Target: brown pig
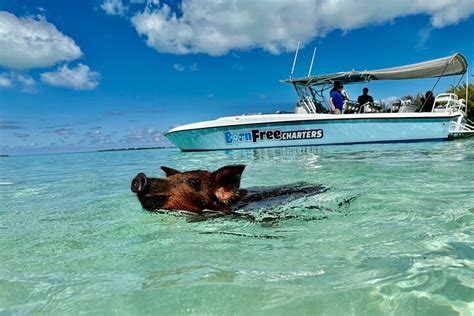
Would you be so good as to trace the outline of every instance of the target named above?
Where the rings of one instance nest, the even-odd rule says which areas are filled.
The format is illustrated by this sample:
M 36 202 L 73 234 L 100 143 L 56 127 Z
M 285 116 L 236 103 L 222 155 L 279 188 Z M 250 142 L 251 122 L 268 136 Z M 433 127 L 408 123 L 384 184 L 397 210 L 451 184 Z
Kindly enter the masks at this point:
M 270 189 L 266 188 L 257 188 L 246 190 L 240 188 L 241 175 L 245 168 L 245 165 L 227 165 L 213 172 L 198 170 L 183 172 L 167 167 L 160 167 L 166 173 L 166 178 L 149 178 L 144 173 L 140 173 L 132 180 L 131 191 L 135 193 L 144 208 L 150 211 L 161 210 L 183 210 L 193 212 L 200 212 L 204 210 L 227 212 L 252 205 L 256 202 L 283 196 L 298 198 L 306 195 L 320 192 L 326 190 L 322 186 L 300 183 L 288 186 L 274 187 Z
M 131 184 L 131 190 L 136 193 L 139 200 L 144 208 L 151 211 L 159 209 L 176 210 L 185 210 L 193 212 L 199 212 L 205 209 L 220 211 L 228 211 L 231 204 L 246 194 L 246 190 L 240 189 L 240 181 L 241 175 L 245 167 L 244 165 L 234 165 L 223 167 L 213 172 L 198 170 L 182 172 L 166 167 L 161 167 L 166 174 L 166 178 L 149 178 L 143 173 L 138 174 L 133 180 Z

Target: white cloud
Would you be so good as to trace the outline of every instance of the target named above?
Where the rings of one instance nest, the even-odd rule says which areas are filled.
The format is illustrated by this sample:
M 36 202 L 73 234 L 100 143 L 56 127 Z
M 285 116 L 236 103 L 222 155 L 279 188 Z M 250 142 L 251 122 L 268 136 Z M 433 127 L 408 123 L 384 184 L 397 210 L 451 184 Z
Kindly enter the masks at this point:
M 128 11 L 128 7 L 124 5 L 124 3 L 120 0 L 104 0 L 102 4 L 101 3 L 101 7 L 107 14 L 112 15 L 124 15 Z
M 122 0 L 103 0 L 101 5 L 100 6 L 108 15 L 112 15 L 125 16 L 128 11 L 129 11 L 131 6 L 133 7 L 134 5 L 141 4 L 145 3 L 145 0 L 128 0 L 128 5 Z
M 183 72 L 185 69 L 183 65 L 179 64 L 173 64 L 173 68 L 178 71 L 181 72 Z
M 155 128 L 143 128 L 132 133 L 124 136 L 120 141 L 120 143 L 125 144 L 139 144 L 143 145 L 144 144 L 155 144 L 163 140 L 163 132 L 158 130 Z
M 23 92 L 33 93 L 37 93 L 38 92 L 36 88 L 36 82 L 30 75 L 17 73 L 11 73 L 11 78 L 17 82 L 18 82 L 21 87 Z
M 36 85 L 36 81 L 30 75 L 26 74 L 19 73 L 13 72 L 9 72 L 11 73 L 6 73 L 0 74 L 0 87 L 6 88 L 15 86 L 19 86 L 23 92 L 33 93 L 37 93 Z
M 36 82 L 35 81 L 31 76 L 24 74 L 18 74 L 16 73 L 12 75 L 14 78 L 24 86 L 26 87 L 30 87 L 34 86 Z
M 12 81 L 11 80 L 7 74 L 0 74 L 0 87 L 4 88 L 9 87 L 12 85 Z
M 431 36 L 431 32 L 433 31 L 433 27 L 429 26 L 430 27 L 425 27 L 419 30 L 418 33 L 419 36 L 419 40 L 416 46 L 417 49 L 427 49 L 426 44 L 430 38 Z
M 433 1 L 435 9 L 431 11 L 431 23 L 433 27 L 437 28 L 441 28 L 445 26 L 450 25 L 457 24 L 458 22 L 467 18 L 473 13 L 474 9 L 474 1 L 470 0 L 454 1 L 444 1 L 436 0 L 438 1 Z
M 177 63 L 176 63 L 172 65 L 174 66 L 173 67 L 176 71 L 183 72 L 186 70 L 188 70 L 192 72 L 198 71 L 199 70 L 198 65 L 197 63 L 194 63 L 188 66 L 185 66 L 181 64 Z
M 62 61 L 70 61 L 82 57 L 81 49 L 77 46 L 74 40 L 60 32 L 54 25 L 46 21 L 44 17 L 40 16 L 36 19 L 32 17 L 18 17 L 6 11 L 0 11 L 0 65 L 10 68 L 21 69 L 48 67 Z
M 393 103 L 393 102 L 401 99 L 400 97 L 396 96 L 388 96 L 390 97 L 383 98 L 379 100 L 379 103 L 384 103 L 382 104 L 389 105 Z
M 197 63 L 193 63 L 190 67 L 189 65 L 189 70 L 192 72 L 198 71 L 199 69 Z
M 474 13 L 474 0 L 403 0 L 385 1 L 363 0 L 265 0 L 259 1 L 251 0 L 229 1 L 205 0 L 183 0 L 179 8 L 180 12 L 175 12 L 167 5 L 155 0 L 150 0 L 145 10 L 132 16 L 132 23 L 139 34 L 146 37 L 147 45 L 160 52 L 182 54 L 204 53 L 211 55 L 223 55 L 232 50 L 242 50 L 254 48 L 260 48 L 274 54 L 295 49 L 298 40 L 306 43 L 319 36 L 324 36 L 332 30 L 348 31 L 376 23 L 389 22 L 398 17 L 419 14 L 429 15 L 432 27 L 438 28 L 457 23 Z
M 100 74 L 97 72 L 90 71 L 90 68 L 86 65 L 80 63 L 74 68 L 70 68 L 66 65 L 59 67 L 53 72 L 46 72 L 41 74 L 41 81 L 47 84 L 54 86 L 71 88 L 77 90 L 90 90 L 95 88 L 99 85 Z

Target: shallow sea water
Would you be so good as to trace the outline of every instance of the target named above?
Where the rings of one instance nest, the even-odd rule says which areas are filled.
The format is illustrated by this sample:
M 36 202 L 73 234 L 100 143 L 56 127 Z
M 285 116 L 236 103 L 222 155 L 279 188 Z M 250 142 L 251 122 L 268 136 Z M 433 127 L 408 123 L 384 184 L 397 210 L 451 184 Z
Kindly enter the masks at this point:
M 183 153 L 175 149 L 28 156 L 0 158 L 0 314 L 45 313 L 49 314 L 82 313 L 96 314 L 305 315 L 474 315 L 474 140 L 448 142 L 293 148 L 215 152 Z M 216 169 L 224 164 L 247 164 L 242 180 L 242 187 L 288 184 L 303 181 L 324 185 L 329 191 L 266 209 L 255 210 L 257 221 L 222 218 L 197 221 L 185 214 L 155 214 L 144 211 L 130 189 L 130 181 L 139 171 L 151 176 L 162 176 L 161 164 L 181 170 Z M 293 217 L 289 219 L 266 221 L 267 212 Z

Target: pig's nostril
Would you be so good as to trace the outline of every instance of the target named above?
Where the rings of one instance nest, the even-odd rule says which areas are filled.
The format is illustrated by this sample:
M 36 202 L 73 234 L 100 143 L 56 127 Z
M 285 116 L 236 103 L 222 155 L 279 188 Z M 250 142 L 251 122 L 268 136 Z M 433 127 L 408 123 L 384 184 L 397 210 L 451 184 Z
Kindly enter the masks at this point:
M 131 191 L 137 193 L 142 192 L 147 186 L 147 178 L 144 173 L 140 173 L 132 180 L 131 185 Z
M 141 189 L 140 182 L 135 179 L 132 182 L 131 187 L 131 191 L 136 193 L 140 192 L 142 188 Z

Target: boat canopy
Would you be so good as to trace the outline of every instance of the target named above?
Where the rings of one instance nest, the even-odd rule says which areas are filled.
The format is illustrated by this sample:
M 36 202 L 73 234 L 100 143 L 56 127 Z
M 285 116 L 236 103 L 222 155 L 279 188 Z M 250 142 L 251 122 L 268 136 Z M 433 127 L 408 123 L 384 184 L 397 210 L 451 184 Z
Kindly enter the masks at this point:
M 368 71 L 355 71 L 355 70 L 330 74 L 282 80 L 282 82 L 306 86 L 328 85 L 335 81 L 339 81 L 343 84 L 362 82 L 373 80 L 397 80 L 412 79 L 429 78 L 462 74 L 466 72 L 468 67 L 466 58 L 461 53 L 456 53 L 450 56 L 414 64 L 384 69 Z

